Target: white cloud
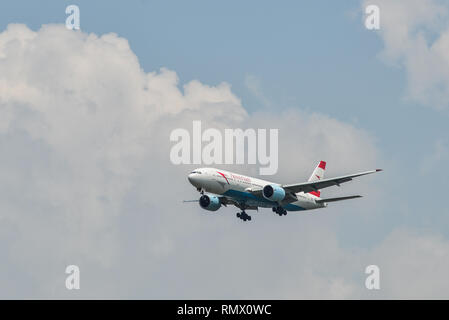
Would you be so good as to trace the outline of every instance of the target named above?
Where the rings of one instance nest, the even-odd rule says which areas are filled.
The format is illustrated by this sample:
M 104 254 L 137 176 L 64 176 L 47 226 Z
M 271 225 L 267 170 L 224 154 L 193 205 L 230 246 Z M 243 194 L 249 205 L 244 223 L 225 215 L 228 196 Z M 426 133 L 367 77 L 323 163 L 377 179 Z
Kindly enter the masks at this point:
M 190 128 L 194 119 L 201 119 L 206 126 L 219 128 L 232 127 L 279 128 L 281 172 L 274 178 L 295 180 L 307 177 L 317 160 L 325 158 L 334 172 L 370 168 L 380 160 L 372 137 L 364 131 L 321 114 L 308 114 L 293 110 L 278 114 L 260 113 L 249 116 L 226 82 L 212 88 L 194 79 L 180 88 L 177 73 L 165 69 L 149 73 L 143 71 L 125 39 L 113 34 L 100 36 L 71 31 L 60 25 L 46 25 L 34 32 L 23 25 L 10 25 L 0 35 L 0 231 L 2 262 L 0 269 L 0 297 L 132 297 L 136 298 L 257 297 L 358 297 L 361 293 L 356 275 L 365 270 L 362 261 L 359 268 L 351 265 L 351 258 L 363 261 L 363 254 L 352 255 L 351 251 L 340 247 L 331 215 L 317 213 L 287 216 L 289 223 L 266 211 L 251 224 L 243 224 L 233 216 L 237 210 L 223 209 L 217 214 L 207 214 L 195 204 L 184 204 L 179 200 L 198 196 L 185 177 L 192 166 L 173 166 L 169 160 L 169 133 L 175 128 Z M 65 267 L 71 263 L 81 267 L 81 292 L 68 292 L 65 288 Z M 443 266 L 447 244 L 441 239 L 433 239 L 442 254 L 430 256 Z M 253 167 L 235 166 L 236 171 L 251 173 Z M 372 187 L 368 181 L 360 189 Z
M 244 84 L 251 93 L 254 96 L 260 101 L 263 107 L 267 107 L 271 106 L 271 102 L 269 100 L 266 96 L 261 88 L 260 79 L 254 75 L 249 74 L 245 76 Z
M 375 2 L 380 8 L 380 17 L 381 25 L 379 33 L 383 40 L 385 46 L 381 56 L 388 62 L 402 66 L 406 69 L 408 83 L 407 98 L 438 109 L 447 108 L 449 104 L 449 59 L 447 53 L 449 49 L 449 9 L 442 1 L 432 0 L 399 0 L 393 1 L 382 0 Z M 369 1 L 363 1 L 363 7 L 373 3 Z
M 381 270 L 381 288 L 385 293 L 386 298 L 416 299 L 449 298 L 449 277 L 447 277 L 447 272 L 449 264 L 449 241 L 438 235 L 428 235 L 409 230 L 399 229 L 390 234 L 378 247 L 373 250 L 370 256 L 372 260 L 377 262 Z

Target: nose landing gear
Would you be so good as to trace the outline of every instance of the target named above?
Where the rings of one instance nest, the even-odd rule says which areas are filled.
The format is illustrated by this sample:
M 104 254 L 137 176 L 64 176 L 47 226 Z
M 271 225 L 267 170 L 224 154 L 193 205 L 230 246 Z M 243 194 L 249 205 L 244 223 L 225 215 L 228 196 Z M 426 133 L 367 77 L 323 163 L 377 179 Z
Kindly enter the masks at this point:
M 245 211 L 241 211 L 243 212 L 239 212 L 235 215 L 239 218 L 244 221 L 251 221 L 251 216 L 248 215 L 248 213 L 247 215 Z
M 280 207 L 273 207 L 272 210 L 274 212 L 280 216 L 285 215 L 287 215 L 287 211 L 283 208 L 279 206 Z

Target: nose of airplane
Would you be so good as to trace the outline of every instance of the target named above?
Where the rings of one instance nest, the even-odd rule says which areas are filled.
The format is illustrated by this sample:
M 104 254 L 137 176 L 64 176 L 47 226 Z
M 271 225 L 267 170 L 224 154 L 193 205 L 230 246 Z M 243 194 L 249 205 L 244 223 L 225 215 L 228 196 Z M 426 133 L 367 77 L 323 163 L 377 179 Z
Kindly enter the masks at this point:
M 194 171 L 189 174 L 188 174 L 187 178 L 190 183 L 197 188 L 201 186 L 202 182 L 202 177 L 201 172 Z
M 196 178 L 194 173 L 190 173 L 187 178 L 189 182 L 193 185 L 195 185 L 196 181 L 197 183 L 197 178 Z

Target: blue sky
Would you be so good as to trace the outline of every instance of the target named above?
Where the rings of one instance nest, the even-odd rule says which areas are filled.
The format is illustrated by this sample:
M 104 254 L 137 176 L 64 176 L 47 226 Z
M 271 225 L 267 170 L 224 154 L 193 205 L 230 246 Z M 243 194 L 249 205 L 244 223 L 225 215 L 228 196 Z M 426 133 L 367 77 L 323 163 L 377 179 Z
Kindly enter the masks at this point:
M 241 99 L 243 107 L 252 115 L 262 110 L 274 114 L 282 110 L 295 109 L 323 114 L 367 132 L 374 138 L 374 143 L 380 154 L 378 167 L 385 168 L 382 181 L 383 197 L 377 208 L 379 212 L 368 227 L 348 233 L 347 230 L 364 221 L 359 212 L 350 212 L 351 219 L 335 221 L 338 227 L 336 232 L 341 243 L 351 246 L 362 233 L 366 237 L 359 241 L 371 247 L 397 227 L 410 227 L 432 234 L 441 234 L 446 242 L 449 237 L 449 211 L 444 203 L 449 177 L 447 167 L 449 142 L 448 117 L 448 105 L 439 108 L 408 97 L 409 71 L 401 59 L 389 59 L 381 56 L 386 44 L 381 32 L 364 29 L 362 1 L 283 1 L 274 3 L 268 1 L 108 1 L 17 1 L 0 2 L 0 31 L 4 31 L 9 23 L 23 23 L 36 32 L 44 24 L 66 22 L 66 5 L 75 4 L 80 7 L 82 32 L 100 34 L 113 32 L 126 39 L 146 73 L 165 68 L 176 71 L 182 85 L 194 79 L 213 87 L 224 81 L 230 84 L 234 94 Z M 448 21 L 446 17 L 437 33 L 443 33 Z M 260 94 L 255 93 L 247 84 L 252 80 Z M 352 168 L 340 168 L 337 170 L 350 172 Z

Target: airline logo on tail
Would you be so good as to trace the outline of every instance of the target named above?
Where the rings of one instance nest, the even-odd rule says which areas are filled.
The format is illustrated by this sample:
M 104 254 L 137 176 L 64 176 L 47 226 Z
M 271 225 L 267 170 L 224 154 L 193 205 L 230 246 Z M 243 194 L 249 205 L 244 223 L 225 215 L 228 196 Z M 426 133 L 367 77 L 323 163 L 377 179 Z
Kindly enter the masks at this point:
M 324 178 L 326 163 L 325 161 L 320 161 L 318 165 L 316 167 L 312 174 L 308 180 L 308 182 L 311 182 L 320 180 Z M 308 193 L 317 197 L 320 197 L 320 191 L 311 191 L 313 192 L 310 192 Z

